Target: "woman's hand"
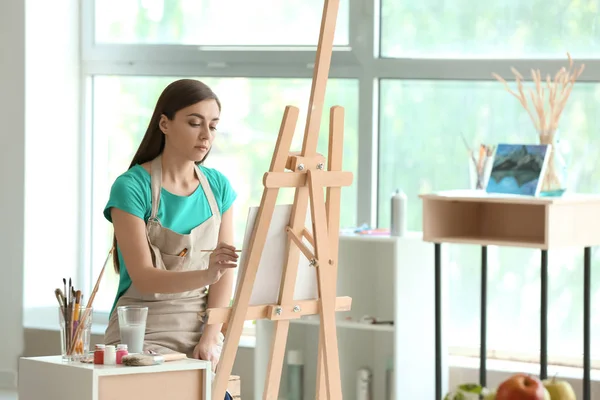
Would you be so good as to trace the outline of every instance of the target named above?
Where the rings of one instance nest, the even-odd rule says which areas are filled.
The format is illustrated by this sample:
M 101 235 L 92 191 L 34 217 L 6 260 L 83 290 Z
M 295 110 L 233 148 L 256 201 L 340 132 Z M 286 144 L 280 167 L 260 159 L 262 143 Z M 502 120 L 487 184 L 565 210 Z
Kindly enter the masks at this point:
M 211 362 L 213 372 L 215 371 L 219 361 L 223 345 L 223 335 L 219 332 L 215 334 L 203 334 L 200 339 L 198 344 L 194 347 L 193 356 L 194 358 Z
M 235 247 L 231 245 L 221 242 L 211 254 L 209 259 L 208 274 L 208 278 L 211 284 L 218 282 L 221 277 L 226 271 L 229 268 L 235 268 L 237 265 L 238 255 L 235 251 Z

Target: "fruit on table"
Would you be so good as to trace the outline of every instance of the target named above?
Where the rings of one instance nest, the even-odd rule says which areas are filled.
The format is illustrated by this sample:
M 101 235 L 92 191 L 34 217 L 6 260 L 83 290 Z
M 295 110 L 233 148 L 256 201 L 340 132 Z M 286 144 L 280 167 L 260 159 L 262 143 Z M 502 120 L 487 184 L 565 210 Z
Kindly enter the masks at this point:
M 536 377 L 520 373 L 512 376 L 500 384 L 498 388 L 497 388 L 495 400 L 545 400 L 550 399 L 548 391 L 545 388 L 543 383 Z
M 486 388 L 478 384 L 472 383 L 466 383 L 458 386 L 454 391 L 447 394 L 444 398 L 444 400 L 479 400 L 479 395 L 487 395 L 488 391 Z
M 572 387 L 567 381 L 561 380 L 557 380 L 556 376 L 551 379 L 547 379 L 542 381 L 546 389 L 549 393 L 551 400 L 576 400 L 576 396 Z
M 488 391 L 488 394 L 483 397 L 483 400 L 496 400 L 496 389 L 495 389 Z M 547 400 L 554 400 L 551 396 L 548 390 L 544 389 L 545 395 L 544 399 Z

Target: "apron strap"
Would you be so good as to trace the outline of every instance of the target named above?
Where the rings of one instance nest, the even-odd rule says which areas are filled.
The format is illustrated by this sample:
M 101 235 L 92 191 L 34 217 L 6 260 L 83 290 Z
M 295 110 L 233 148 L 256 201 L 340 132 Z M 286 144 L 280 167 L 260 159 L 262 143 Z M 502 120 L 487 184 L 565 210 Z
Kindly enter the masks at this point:
M 221 218 L 220 211 L 219 211 L 215 196 L 205 175 L 203 174 L 198 165 L 195 165 L 196 174 L 204 191 L 211 209 L 212 215 L 220 220 Z
M 157 220 L 158 208 L 159 210 L 160 195 L 162 184 L 162 171 L 161 154 L 152 161 L 151 166 L 151 183 L 152 209 L 151 213 L 150 220 Z
M 157 217 L 158 213 L 162 183 L 162 170 L 161 155 L 159 155 L 151 162 L 151 186 L 152 208 L 150 220 L 158 221 Z M 215 196 L 206 177 L 197 165 L 195 165 L 195 171 L 203 190 L 207 198 L 213 216 L 221 219 L 220 211 L 219 211 Z

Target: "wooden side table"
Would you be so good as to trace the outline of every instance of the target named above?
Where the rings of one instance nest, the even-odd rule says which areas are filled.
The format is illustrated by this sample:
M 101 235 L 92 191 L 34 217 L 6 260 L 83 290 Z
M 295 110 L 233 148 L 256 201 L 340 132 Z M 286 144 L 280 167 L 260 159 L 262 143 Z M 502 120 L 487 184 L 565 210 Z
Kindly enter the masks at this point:
M 435 259 L 436 387 L 436 400 L 442 399 L 441 367 L 442 363 L 441 340 L 441 243 L 475 244 L 481 246 L 481 277 L 480 376 L 480 384 L 486 386 L 486 308 L 487 286 L 487 245 L 536 248 L 541 250 L 540 379 L 547 379 L 548 249 L 581 246 L 584 250 L 584 294 L 583 399 L 590 400 L 590 293 L 591 271 L 591 247 L 600 245 L 600 195 L 590 195 L 566 194 L 559 198 L 548 198 L 494 195 L 479 191 L 466 191 L 460 190 L 421 195 L 423 203 L 423 240 L 434 243 Z
M 21 358 L 19 362 L 18 387 L 18 400 L 130 400 L 134 399 L 155 400 L 173 399 L 190 400 L 211 400 L 211 362 L 190 359 L 167 362 L 161 365 L 137 367 L 95 365 L 76 362 L 69 363 L 63 362 L 60 356 Z

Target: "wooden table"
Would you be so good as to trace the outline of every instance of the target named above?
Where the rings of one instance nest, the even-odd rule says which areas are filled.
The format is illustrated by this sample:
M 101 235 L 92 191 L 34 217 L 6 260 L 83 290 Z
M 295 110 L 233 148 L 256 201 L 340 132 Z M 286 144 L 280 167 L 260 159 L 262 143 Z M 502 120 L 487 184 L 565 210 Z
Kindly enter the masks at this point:
M 590 400 L 590 293 L 591 271 L 591 247 L 600 245 L 600 195 L 566 194 L 558 198 L 493 195 L 480 191 L 470 191 L 460 190 L 421 195 L 423 203 L 423 240 L 434 243 L 435 259 L 436 385 L 436 400 L 442 399 L 441 367 L 442 363 L 441 340 L 441 243 L 475 244 L 482 246 L 481 277 L 480 384 L 486 386 L 486 308 L 487 286 L 487 245 L 536 248 L 541 250 L 540 379 L 547 378 L 548 250 L 563 247 L 582 247 L 584 252 L 584 274 L 583 279 L 584 293 L 583 400 Z
M 19 400 L 131 400 L 135 399 L 154 400 L 174 399 L 189 400 L 211 399 L 211 362 L 190 359 L 167 362 L 161 365 L 137 367 L 93 365 L 76 362 L 63 362 L 60 356 L 44 357 L 21 358 L 19 362 L 18 396 Z

